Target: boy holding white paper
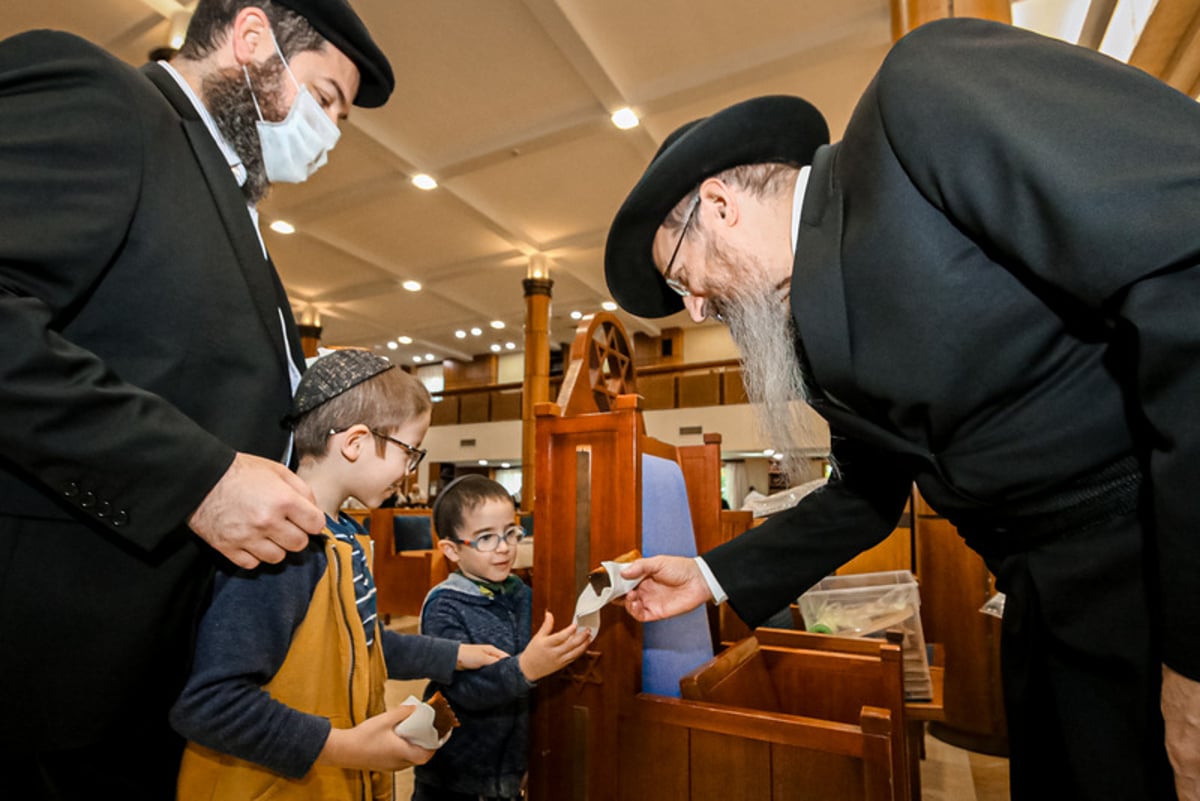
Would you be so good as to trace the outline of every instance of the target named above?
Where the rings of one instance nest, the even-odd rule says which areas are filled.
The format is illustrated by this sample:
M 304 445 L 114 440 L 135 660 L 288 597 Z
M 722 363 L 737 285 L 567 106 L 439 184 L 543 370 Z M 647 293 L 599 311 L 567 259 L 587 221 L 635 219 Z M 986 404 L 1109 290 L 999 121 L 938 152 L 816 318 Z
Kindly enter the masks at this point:
M 387 678 L 451 680 L 456 669 L 475 669 L 508 655 L 493 647 L 397 633 L 379 627 L 375 612 L 375 588 L 369 565 L 369 540 L 355 521 L 339 511 L 349 495 L 372 508 L 379 505 L 425 456 L 419 446 L 430 423 L 431 400 L 423 384 L 382 357 L 360 350 L 338 350 L 317 359 L 306 371 L 297 389 L 290 418 L 300 463 L 295 473 L 308 484 L 326 517 L 326 528 L 301 552 L 291 553 L 280 564 L 220 572 L 212 601 L 200 625 L 192 675 L 171 713 L 171 724 L 189 740 L 178 779 L 178 801 L 215 798 L 330 799 L 392 798 L 391 771 L 427 761 L 433 752 L 404 739 L 393 730 L 413 712 L 412 705 L 385 710 L 384 690 Z

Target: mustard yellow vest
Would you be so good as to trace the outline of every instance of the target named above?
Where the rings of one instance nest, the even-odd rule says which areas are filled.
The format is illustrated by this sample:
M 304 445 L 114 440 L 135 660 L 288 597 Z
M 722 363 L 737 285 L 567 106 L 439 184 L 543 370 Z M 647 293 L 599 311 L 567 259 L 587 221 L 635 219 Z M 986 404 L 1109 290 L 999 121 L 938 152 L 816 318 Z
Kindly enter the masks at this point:
M 339 542 L 326 532 L 325 548 L 329 567 L 315 588 L 310 607 L 296 631 L 283 665 L 264 688 L 274 699 L 297 709 L 329 718 L 334 728 L 350 728 L 385 710 L 386 669 L 378 630 L 369 651 L 356 606 L 350 545 Z M 392 798 L 392 773 L 365 772 L 315 764 L 301 780 L 289 779 L 256 764 L 189 742 L 184 753 L 178 783 L 178 801 L 254 801 L 302 799 L 316 801 L 387 801 Z M 360 536 L 360 542 L 370 554 L 370 541 Z

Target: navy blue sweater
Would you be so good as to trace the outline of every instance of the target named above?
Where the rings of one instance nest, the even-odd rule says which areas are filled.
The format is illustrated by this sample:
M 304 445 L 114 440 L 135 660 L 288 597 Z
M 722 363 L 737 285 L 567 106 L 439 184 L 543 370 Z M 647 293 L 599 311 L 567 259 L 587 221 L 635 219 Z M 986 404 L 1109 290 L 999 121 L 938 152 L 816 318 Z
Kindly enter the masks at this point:
M 314 589 L 328 566 L 320 535 L 312 537 L 307 550 L 289 554 L 282 563 L 218 574 L 212 600 L 201 622 L 192 672 L 185 688 L 170 713 L 173 727 L 189 739 L 206 746 L 264 766 L 286 776 L 298 778 L 306 774 L 323 747 L 331 726 L 328 719 L 290 707 L 273 699 L 262 687 L 274 676 L 288 654 L 293 634 L 307 613 Z M 390 679 L 436 678 L 448 681 L 454 674 L 459 643 L 381 630 L 382 645 Z
M 467 643 L 489 643 L 513 655 L 479 670 L 458 672 L 449 684 L 431 682 L 426 692 L 427 698 L 440 689 L 462 724 L 427 764 L 415 766 L 415 779 L 419 782 L 470 795 L 517 798 L 527 768 L 529 735 L 529 692 L 534 686 L 521 672 L 517 658 L 531 640 L 532 591 L 517 579 L 511 591 L 500 594 L 491 593 L 457 572 L 429 592 L 421 616 L 421 633 Z

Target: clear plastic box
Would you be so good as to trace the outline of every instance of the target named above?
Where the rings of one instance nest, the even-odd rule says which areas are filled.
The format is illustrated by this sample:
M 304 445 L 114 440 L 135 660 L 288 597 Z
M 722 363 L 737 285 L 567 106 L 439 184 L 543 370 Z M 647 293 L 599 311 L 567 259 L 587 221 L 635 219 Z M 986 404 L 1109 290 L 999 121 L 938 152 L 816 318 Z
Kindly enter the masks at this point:
M 798 605 L 808 631 L 826 633 L 841 636 L 886 638 L 889 630 L 902 632 L 902 651 L 905 693 L 907 701 L 928 700 L 932 697 L 932 685 L 920 614 L 920 600 L 918 584 L 909 570 L 828 576 L 798 598 Z

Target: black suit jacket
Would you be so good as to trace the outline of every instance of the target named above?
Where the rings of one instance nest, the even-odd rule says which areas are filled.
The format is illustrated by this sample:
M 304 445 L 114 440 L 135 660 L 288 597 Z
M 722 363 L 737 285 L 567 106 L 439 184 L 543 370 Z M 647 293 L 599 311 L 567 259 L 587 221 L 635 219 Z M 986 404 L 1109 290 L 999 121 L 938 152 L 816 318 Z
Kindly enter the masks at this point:
M 795 508 L 706 556 L 739 614 L 752 623 L 782 608 L 802 590 L 893 529 L 913 479 L 933 507 L 949 518 L 994 514 L 1052 493 L 1073 479 L 1133 452 L 1146 460 L 1152 492 L 1143 516 L 1160 561 L 1167 660 L 1179 670 L 1200 679 L 1200 507 L 1200 417 L 1195 412 L 1200 387 L 1200 106 L 1155 79 L 1103 56 L 1006 26 L 969 19 L 926 24 L 896 44 L 855 110 L 842 141 L 817 152 L 804 199 L 791 292 L 798 349 L 813 385 L 812 406 L 830 422 L 837 476 Z
M 280 423 L 291 401 L 285 337 L 293 348 L 299 341 L 282 286 L 263 250 L 229 166 L 183 91 L 161 67 L 131 68 L 75 36 L 39 30 L 0 42 L 0 348 L 0 643 L 0 720 L 21 720 L 33 728 L 3 727 L 24 745 L 86 742 L 116 717 L 159 708 L 182 679 L 192 618 L 208 584 L 212 555 L 186 528 L 186 519 L 229 466 L 236 450 L 280 459 L 289 435 Z

